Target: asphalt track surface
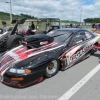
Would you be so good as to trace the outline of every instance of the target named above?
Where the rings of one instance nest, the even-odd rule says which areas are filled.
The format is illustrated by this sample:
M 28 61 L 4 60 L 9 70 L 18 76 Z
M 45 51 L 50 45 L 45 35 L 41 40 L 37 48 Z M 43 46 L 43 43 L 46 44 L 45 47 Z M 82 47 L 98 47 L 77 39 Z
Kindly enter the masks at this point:
M 65 71 L 59 71 L 58 74 L 51 78 L 47 79 L 44 80 L 44 81 L 26 88 L 19 89 L 10 87 L 5 85 L 1 83 L 0 84 L 0 100 L 100 100 L 100 73 L 99 69 L 96 68 L 97 66 L 98 68 L 99 64 L 100 58 L 99 60 L 100 54 L 100 50 L 93 55 L 81 62 L 77 64 Z M 88 80 L 84 79 L 85 76 L 89 74 L 91 76 Z M 95 69 L 94 68 L 98 69 L 97 70 L 97 72 L 93 72 L 90 74 L 90 72 Z M 80 82 L 81 79 L 83 81 L 76 86 L 74 85 L 77 84 L 79 82 Z M 67 95 L 67 93 L 70 97 L 65 96 Z M 72 91 L 70 92 L 69 92 L 70 90 Z

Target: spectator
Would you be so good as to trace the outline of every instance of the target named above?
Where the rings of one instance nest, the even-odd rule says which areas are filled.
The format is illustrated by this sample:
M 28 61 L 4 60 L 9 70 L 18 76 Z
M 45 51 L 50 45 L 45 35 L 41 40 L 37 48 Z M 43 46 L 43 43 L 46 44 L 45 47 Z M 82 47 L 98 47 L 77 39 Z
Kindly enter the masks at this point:
M 35 26 L 32 20 L 31 29 L 34 30 L 35 28 Z
M 31 24 L 32 25 L 30 25 L 28 30 L 29 34 L 30 35 L 34 33 L 34 32 L 31 31 L 34 30 L 35 30 L 35 26 L 33 22 L 33 20 Z
M 73 26 L 72 22 L 70 25 L 71 29 Z
M 92 28 L 95 28 L 96 26 L 94 22 L 92 25 Z
M 100 24 L 98 24 L 98 28 L 100 31 Z
M 100 29 L 100 24 L 97 24 L 96 26 L 96 30 Z
M 7 31 L 7 26 L 6 21 L 2 21 L 2 25 L 3 27 L 2 30 L 3 28 L 3 33 Z

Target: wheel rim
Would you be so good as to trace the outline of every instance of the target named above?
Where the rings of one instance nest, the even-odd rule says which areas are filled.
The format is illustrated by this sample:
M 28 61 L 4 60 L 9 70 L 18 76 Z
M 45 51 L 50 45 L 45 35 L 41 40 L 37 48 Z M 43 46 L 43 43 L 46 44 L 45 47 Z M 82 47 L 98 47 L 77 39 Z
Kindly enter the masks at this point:
M 17 47 L 17 46 L 21 45 L 22 42 L 19 40 L 20 41 L 16 41 L 13 46 L 13 47 Z
M 50 63 L 49 64 L 46 69 L 46 72 L 49 74 L 54 74 L 56 72 L 57 68 L 58 65 L 56 60 L 55 60 Z

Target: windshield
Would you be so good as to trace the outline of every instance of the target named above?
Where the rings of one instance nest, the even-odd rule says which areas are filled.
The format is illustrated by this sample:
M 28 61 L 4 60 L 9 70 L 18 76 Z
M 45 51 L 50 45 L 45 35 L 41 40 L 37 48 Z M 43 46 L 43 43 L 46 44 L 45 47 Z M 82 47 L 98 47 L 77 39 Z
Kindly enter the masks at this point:
M 62 44 L 66 41 L 71 34 L 71 32 L 70 31 L 62 30 L 55 30 L 48 32 L 47 35 L 53 37 L 54 37 L 54 42 L 58 42 L 56 43 Z
M 65 34 L 63 35 L 59 35 L 61 36 L 54 37 L 54 42 L 55 42 L 61 45 L 62 44 L 66 41 L 67 41 L 68 37 L 69 36 Z

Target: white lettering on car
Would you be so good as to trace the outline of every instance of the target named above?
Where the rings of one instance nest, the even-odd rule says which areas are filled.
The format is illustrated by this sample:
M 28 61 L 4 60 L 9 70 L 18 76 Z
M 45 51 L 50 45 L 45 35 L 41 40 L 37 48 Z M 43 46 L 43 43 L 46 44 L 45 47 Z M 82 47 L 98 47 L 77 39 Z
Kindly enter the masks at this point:
M 70 62 L 77 60 L 79 58 L 84 55 L 87 51 L 93 47 L 93 45 L 91 45 L 86 47 L 85 47 L 74 54 L 69 58 Z

